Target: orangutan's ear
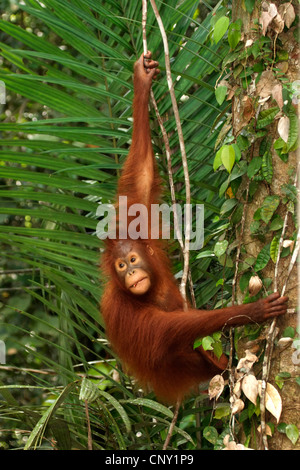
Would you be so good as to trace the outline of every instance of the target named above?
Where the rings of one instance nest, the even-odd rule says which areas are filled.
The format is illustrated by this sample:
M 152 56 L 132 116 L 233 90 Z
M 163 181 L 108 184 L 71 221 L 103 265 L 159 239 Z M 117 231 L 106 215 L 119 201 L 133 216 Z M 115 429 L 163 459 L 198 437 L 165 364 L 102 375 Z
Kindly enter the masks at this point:
M 151 256 L 154 254 L 154 251 L 150 245 L 147 245 L 147 247 L 148 251 Z

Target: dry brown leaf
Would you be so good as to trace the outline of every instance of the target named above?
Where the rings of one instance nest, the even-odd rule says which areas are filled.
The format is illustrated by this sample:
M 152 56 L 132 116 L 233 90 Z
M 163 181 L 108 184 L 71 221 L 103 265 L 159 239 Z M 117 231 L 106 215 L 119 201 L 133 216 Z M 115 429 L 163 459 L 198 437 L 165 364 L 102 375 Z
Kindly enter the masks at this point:
M 267 423 L 265 426 L 266 431 L 266 435 L 272 436 L 272 432 L 270 427 Z M 259 425 L 257 429 L 260 434 L 261 432 L 261 425 Z
M 277 102 L 279 108 L 282 109 L 284 104 L 283 102 L 282 89 L 282 84 L 279 82 L 277 82 L 274 86 L 272 90 L 272 95 L 273 99 Z
M 248 287 L 250 296 L 255 296 L 261 289 L 263 284 L 259 276 L 255 275 L 250 278 Z
M 210 399 L 214 398 L 218 399 L 222 392 L 224 388 L 224 384 L 225 384 L 223 377 L 220 375 L 215 375 L 211 380 L 209 384 L 208 393 Z
M 236 446 L 236 450 L 245 450 L 247 451 L 250 450 L 248 451 L 253 450 L 255 449 L 245 447 L 243 444 L 237 444 Z
M 283 246 L 284 248 L 288 248 L 289 246 L 291 253 L 293 250 L 293 249 L 295 242 L 294 240 L 284 240 L 283 242 Z
M 118 371 L 114 369 L 113 374 L 113 380 L 119 383 L 121 382 L 120 377 L 120 375 Z
M 240 95 L 235 98 L 234 103 L 234 113 L 236 117 L 235 122 L 235 132 L 238 133 L 248 124 L 251 119 L 255 114 L 253 106 L 252 101 L 247 95 L 243 96 Z
M 266 390 L 266 401 L 265 405 L 267 410 L 276 418 L 278 424 L 281 415 L 282 409 L 282 402 L 281 397 L 277 390 L 274 386 L 269 383 L 267 383 Z M 260 380 L 257 382 L 259 383 L 258 390 L 259 395 L 261 398 L 261 389 L 262 381 Z
M 281 138 L 286 142 L 288 141 L 289 132 L 290 122 L 288 117 L 286 116 L 284 116 L 280 118 L 278 124 L 278 133 Z
M 263 11 L 260 17 L 259 22 L 261 24 L 262 28 L 262 33 L 264 37 L 266 34 L 267 29 L 273 18 L 270 15 L 267 11 Z
M 253 365 L 258 359 L 256 355 L 252 353 L 248 350 L 245 351 L 246 356 L 244 358 L 240 359 L 236 368 L 237 371 L 240 372 L 248 373 L 251 369 Z
M 243 114 L 244 122 L 249 122 L 250 120 L 254 115 L 254 110 L 253 106 L 252 101 L 248 96 L 244 96 L 242 100 L 243 104 Z
M 241 392 L 241 382 L 240 380 L 236 382 L 234 386 L 233 391 L 234 395 L 238 398 L 240 398 Z
M 268 11 L 270 15 L 272 18 L 276 17 L 276 16 L 278 12 L 277 7 L 274 3 L 271 3 L 269 6 Z
M 249 361 L 254 363 L 254 362 L 258 361 L 258 357 L 250 351 L 247 348 L 245 351 L 245 358 Z
M 246 397 L 255 405 L 256 405 L 257 398 L 258 394 L 258 381 L 254 375 L 246 375 L 243 380 L 242 383 L 242 389 Z
M 248 342 L 244 345 L 252 352 L 250 353 L 256 354 L 260 349 L 260 340 L 258 339 L 254 339 L 256 340 L 246 341 Z
M 262 73 L 259 81 L 257 84 L 256 90 L 258 95 L 262 98 L 264 98 L 269 97 L 272 93 L 272 91 L 277 82 L 273 73 L 271 70 L 267 70 Z
M 272 22 L 272 29 L 278 34 L 282 32 L 284 28 L 284 21 L 280 15 L 278 13 L 274 18 Z
M 289 337 L 283 337 L 278 340 L 277 347 L 282 350 L 286 349 L 288 347 L 293 343 L 293 339 Z
M 238 413 L 244 409 L 244 402 L 240 399 L 236 399 L 234 402 L 234 403 L 231 410 L 232 414 L 234 414 Z
M 269 25 L 272 21 L 275 16 L 276 18 L 277 12 L 277 8 L 275 4 L 266 4 L 265 7 L 268 5 L 268 7 L 267 11 L 263 11 L 259 20 L 260 23 L 262 27 L 262 34 L 265 36 L 267 29 Z
M 278 12 L 283 19 L 285 23 L 285 24 L 289 29 L 295 18 L 295 11 L 293 5 L 290 3 L 285 3 L 281 5 L 280 5 L 278 9 Z
M 284 62 L 278 62 L 277 64 L 277 68 L 281 70 L 284 74 L 285 73 L 288 71 L 289 67 L 289 63 L 286 61 L 282 61 Z
M 243 444 L 238 444 L 234 441 L 230 441 L 230 436 L 228 435 L 226 435 L 223 441 L 223 442 L 225 446 L 222 450 L 253 450 L 253 449 L 245 447 Z
M 227 101 L 231 100 L 234 95 L 236 90 L 237 90 L 238 86 L 236 85 L 233 87 L 232 88 L 229 84 L 228 89 L 228 94 L 226 99 Z
M 262 73 L 259 81 L 257 85 L 256 89 L 258 96 L 262 99 L 266 99 L 271 95 L 276 102 L 281 110 L 283 106 L 282 85 L 275 77 L 271 70 L 267 70 Z

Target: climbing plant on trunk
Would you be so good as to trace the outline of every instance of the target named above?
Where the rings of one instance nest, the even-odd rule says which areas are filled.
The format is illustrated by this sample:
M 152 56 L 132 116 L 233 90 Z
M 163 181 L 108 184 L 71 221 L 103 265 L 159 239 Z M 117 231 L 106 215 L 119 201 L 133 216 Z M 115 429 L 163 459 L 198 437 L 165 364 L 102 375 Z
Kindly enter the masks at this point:
M 212 37 L 217 43 L 226 33 L 230 47 L 230 52 L 223 61 L 222 73 L 217 82 L 215 90 L 216 98 L 221 108 L 220 119 L 222 123 L 215 149 L 214 171 L 227 173 L 227 178 L 220 188 L 219 195 L 227 197 L 220 212 L 229 222 L 229 228 L 216 243 L 223 246 L 218 260 L 226 266 L 234 266 L 235 272 L 233 280 L 232 302 L 239 300 L 245 302 L 253 301 L 264 292 L 275 290 L 290 295 L 291 314 L 276 324 L 275 320 L 262 328 L 253 327 L 244 329 L 231 340 L 231 359 L 236 345 L 241 360 L 230 376 L 230 400 L 231 406 L 230 437 L 225 440 L 226 447 L 235 448 L 239 443 L 237 422 L 244 425 L 244 444 L 260 448 L 279 448 L 277 436 L 283 439 L 287 448 L 296 448 L 299 444 L 299 415 L 289 413 L 289 396 L 296 394 L 299 381 L 296 368 L 299 364 L 297 350 L 296 316 L 293 309 L 296 305 L 297 289 L 295 262 L 299 248 L 299 235 L 296 218 L 296 208 L 298 185 L 298 165 L 296 155 L 298 135 L 298 104 L 299 84 L 296 73 L 299 47 L 297 37 L 296 2 L 263 2 L 251 0 L 243 2 L 233 1 L 230 22 L 226 13 L 216 19 Z M 236 343 L 243 333 L 245 339 Z

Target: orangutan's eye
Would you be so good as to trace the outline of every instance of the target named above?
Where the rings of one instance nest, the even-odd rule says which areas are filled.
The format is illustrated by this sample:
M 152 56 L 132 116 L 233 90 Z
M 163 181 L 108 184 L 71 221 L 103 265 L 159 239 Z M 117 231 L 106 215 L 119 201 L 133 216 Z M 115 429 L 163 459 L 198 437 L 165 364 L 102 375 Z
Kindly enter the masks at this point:
M 120 259 L 115 262 L 115 267 L 117 271 L 124 271 L 126 268 L 126 263 L 125 263 L 121 260 Z

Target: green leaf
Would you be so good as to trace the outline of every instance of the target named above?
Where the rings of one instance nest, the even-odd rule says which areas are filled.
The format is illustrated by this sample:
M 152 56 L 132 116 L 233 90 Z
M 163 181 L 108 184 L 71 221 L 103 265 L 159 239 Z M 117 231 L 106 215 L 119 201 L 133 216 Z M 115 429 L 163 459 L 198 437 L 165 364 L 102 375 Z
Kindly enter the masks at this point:
M 269 150 L 267 151 L 266 151 L 262 158 L 262 174 L 267 183 L 269 183 L 270 184 L 272 182 L 273 172 L 272 154 L 270 150 Z
M 262 163 L 262 158 L 258 156 L 259 157 L 254 157 L 250 162 L 248 166 L 247 173 L 248 177 L 251 179 L 254 175 L 258 173 L 261 167 Z
M 286 428 L 287 424 L 283 422 L 282 422 L 278 424 L 277 428 L 278 432 L 285 434 L 286 432 Z
M 213 251 L 209 250 L 205 250 L 207 251 L 203 251 L 198 254 L 197 253 L 196 259 L 200 259 L 209 257 L 213 257 L 214 255 Z
M 229 24 L 229 18 L 224 16 L 220 17 L 214 26 L 213 37 L 216 44 L 220 41 L 227 31 Z
M 229 180 L 228 179 L 224 181 L 220 187 L 219 192 L 219 197 L 221 198 L 223 197 L 225 192 L 227 189 L 229 184 Z
M 222 419 L 222 418 L 227 416 L 230 415 L 230 406 L 228 402 L 228 404 L 224 403 L 223 404 L 217 405 L 215 412 L 214 418 L 217 419 Z
M 19 404 L 15 399 L 9 390 L 6 389 L 6 384 L 5 386 L 1 380 L 0 382 L 0 393 L 1 395 L 5 400 L 9 406 L 13 407 L 18 408 Z
M 296 204 L 297 204 L 298 198 L 298 193 L 297 189 L 294 185 L 290 184 L 283 184 L 281 188 L 282 193 L 291 201 Z
M 231 171 L 235 162 L 235 154 L 234 147 L 231 145 L 223 145 L 221 149 L 221 160 L 228 173 L 231 173 Z
M 291 374 L 288 372 L 281 372 L 275 376 L 275 381 L 277 386 L 281 389 L 284 387 L 285 381 L 291 378 Z
M 170 418 L 173 418 L 173 413 L 170 409 L 163 405 L 153 400 L 148 399 L 144 398 L 134 398 L 136 399 L 132 399 L 126 400 L 126 403 L 135 404 L 139 406 L 144 406 L 154 410 Z
M 215 245 L 214 250 L 214 254 L 218 257 L 222 255 L 226 252 L 228 245 L 229 242 L 226 240 L 222 240 L 224 241 L 218 241 Z
M 261 207 L 260 215 L 262 220 L 267 224 L 269 223 L 280 202 L 280 197 L 276 195 L 271 195 L 273 196 L 268 196 L 265 198 Z
M 263 157 L 264 154 L 271 149 L 271 146 L 272 142 L 271 138 L 267 137 L 266 137 L 262 139 L 260 144 L 259 147 L 259 156 Z
M 100 396 L 104 397 L 115 409 L 119 414 L 125 425 L 126 429 L 128 433 L 131 431 L 131 423 L 127 413 L 126 412 L 124 408 L 120 403 L 114 396 L 109 393 L 108 393 L 103 390 L 99 390 L 99 392 Z
M 195 349 L 201 346 L 202 346 L 202 338 L 200 338 L 196 340 L 193 345 L 193 349 Z
M 216 428 L 212 426 L 206 426 L 203 431 L 203 437 L 209 442 L 213 444 L 216 444 L 219 436 Z
M 283 372 L 285 371 L 281 372 L 275 377 L 278 377 L 284 379 L 284 380 L 292 378 L 291 377 L 291 373 L 287 372 Z
M 279 244 L 279 237 L 274 237 L 270 245 L 270 255 L 273 262 L 276 263 L 277 258 L 278 254 Z
M 86 401 L 89 403 L 91 403 L 95 401 L 99 398 L 100 394 L 99 388 L 90 380 L 83 378 L 81 385 L 79 397 L 80 400 Z
M 261 250 L 257 257 L 257 259 L 254 267 L 254 271 L 257 272 L 263 269 L 268 263 L 270 259 L 270 244 L 268 244 Z
M 249 14 L 251 14 L 253 11 L 255 4 L 255 0 L 244 0 L 246 9 Z
M 249 148 L 250 144 L 250 143 L 247 137 L 244 136 L 240 134 L 239 135 L 237 138 L 237 144 L 241 151 L 247 150 Z
M 277 214 L 276 213 L 273 219 L 270 223 L 270 227 L 269 225 L 271 231 L 276 231 L 282 228 L 283 226 L 283 221 L 281 217 Z
M 214 332 L 212 336 L 213 338 L 216 342 L 221 340 L 222 336 L 222 332 L 218 331 L 216 332 Z
M 228 211 L 229 212 L 237 205 L 238 201 L 238 200 L 233 198 L 231 199 L 227 199 L 223 204 L 221 207 L 221 212 L 220 210 L 221 215 L 225 215 Z
M 256 234 L 260 231 L 260 221 L 258 220 L 253 220 L 250 225 L 250 230 L 251 234 L 255 235 Z
M 291 441 L 293 444 L 294 446 L 298 440 L 299 436 L 299 430 L 297 426 L 293 424 L 288 424 L 286 427 L 285 431 L 287 436 Z
M 252 275 L 251 272 L 245 272 L 240 278 L 239 285 L 242 292 L 246 292 L 245 291 L 249 284 L 249 281 Z
M 298 133 L 298 127 L 299 123 L 298 122 L 298 118 L 296 112 L 293 110 L 291 110 L 288 115 L 290 122 L 289 130 L 288 139 L 284 153 L 287 153 L 292 150 L 295 150 L 295 144 L 297 143 Z
M 202 342 L 202 346 L 205 351 L 208 350 L 213 350 L 212 344 L 214 343 L 214 339 L 212 337 L 208 336 L 204 337 L 203 336 Z
M 59 90 L 44 83 L 38 83 L 40 77 L 36 77 L 32 76 L 30 80 L 20 74 L 8 74 L 0 70 L 0 79 L 3 80 L 7 88 L 15 93 L 19 93 L 24 96 L 60 112 L 65 113 L 82 116 L 101 116 L 101 114 L 94 108 L 90 105 L 63 91 Z
M 222 164 L 221 156 L 222 150 L 222 148 L 220 148 L 217 152 L 214 159 L 213 168 L 215 172 Z
M 231 50 L 234 50 L 239 42 L 241 38 L 241 23 L 242 22 L 238 21 L 233 23 L 229 26 L 228 35 L 228 40 Z
M 293 327 L 289 326 L 285 328 L 282 334 L 282 337 L 287 337 L 294 338 L 295 336 L 295 329 Z
M 275 141 L 274 142 L 273 146 L 275 150 L 282 149 L 285 145 L 285 144 L 284 140 L 280 137 Z
M 223 103 L 227 93 L 227 87 L 221 85 L 216 88 L 215 93 L 216 99 L 219 105 L 223 105 L 221 104 Z
M 215 340 L 213 344 L 212 343 L 214 353 L 218 359 L 220 358 L 223 352 L 222 344 L 221 340 Z
M 233 143 L 235 144 L 232 144 L 233 149 L 234 147 L 235 154 L 235 158 L 238 163 L 240 161 L 242 156 L 241 151 L 238 145 L 238 144 Z M 246 163 L 245 161 L 244 163 Z
M 278 107 L 273 107 L 266 110 L 261 111 L 258 117 L 256 128 L 259 129 L 261 129 L 267 126 L 273 122 L 275 117 L 278 113 L 280 111 Z
M 26 450 L 32 447 L 36 448 L 40 443 L 46 431 L 47 426 L 52 417 L 55 413 L 57 409 L 65 399 L 76 386 L 76 382 L 68 384 L 61 393 L 51 406 L 47 409 L 34 428 L 31 433 L 28 439 L 24 448 Z

